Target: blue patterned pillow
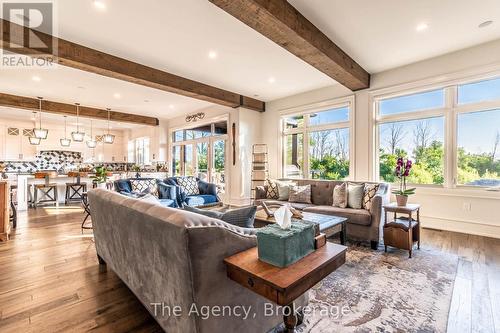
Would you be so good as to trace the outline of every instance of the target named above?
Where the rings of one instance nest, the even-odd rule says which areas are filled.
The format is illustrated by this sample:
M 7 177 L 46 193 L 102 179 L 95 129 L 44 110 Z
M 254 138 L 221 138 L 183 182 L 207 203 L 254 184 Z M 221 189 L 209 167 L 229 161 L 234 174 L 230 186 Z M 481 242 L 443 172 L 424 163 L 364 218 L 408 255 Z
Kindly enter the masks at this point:
M 209 210 L 200 209 L 192 207 L 186 206 L 184 210 L 188 211 L 213 218 L 219 219 L 225 222 L 244 228 L 253 228 L 254 222 L 257 206 L 253 206 L 229 210 L 225 213 Z
M 176 180 L 181 189 L 187 196 L 192 195 L 196 195 L 200 194 L 197 181 L 196 178 L 192 177 L 180 177 Z

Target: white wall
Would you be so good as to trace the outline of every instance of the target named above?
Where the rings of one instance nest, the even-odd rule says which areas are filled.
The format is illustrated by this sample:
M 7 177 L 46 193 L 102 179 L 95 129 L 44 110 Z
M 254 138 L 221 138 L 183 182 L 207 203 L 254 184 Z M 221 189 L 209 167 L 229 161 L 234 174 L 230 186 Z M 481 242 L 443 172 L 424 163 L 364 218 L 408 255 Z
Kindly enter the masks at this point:
M 361 181 L 373 179 L 372 136 L 373 111 L 372 94 L 386 88 L 412 83 L 423 80 L 436 83 L 489 71 L 494 67 L 500 69 L 500 40 L 384 72 L 372 75 L 371 89 L 355 92 L 355 171 L 354 178 Z M 474 190 L 431 188 L 418 188 L 417 194 L 410 200 L 423 204 L 422 215 L 423 225 L 432 228 L 457 231 L 500 238 L 500 218 L 498 218 L 498 207 L 500 203 L 500 194 L 481 190 Z M 339 85 L 335 85 L 267 103 L 267 109 L 262 118 L 262 141 L 268 144 L 270 151 L 270 177 L 281 177 L 280 118 L 280 113 L 289 109 L 352 95 L 351 91 Z

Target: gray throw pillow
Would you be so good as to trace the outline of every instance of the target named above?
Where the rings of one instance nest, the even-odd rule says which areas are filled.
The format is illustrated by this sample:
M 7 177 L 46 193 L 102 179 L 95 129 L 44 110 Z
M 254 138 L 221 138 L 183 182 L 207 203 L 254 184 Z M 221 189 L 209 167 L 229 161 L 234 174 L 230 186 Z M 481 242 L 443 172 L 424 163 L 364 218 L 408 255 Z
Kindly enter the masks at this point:
M 157 197 L 151 194 L 147 194 L 137 198 L 139 199 L 139 200 L 147 202 L 154 204 L 159 205 L 161 204 Z
M 209 217 L 219 219 L 225 222 L 244 228 L 253 228 L 257 206 L 253 206 L 240 208 L 229 210 L 225 213 L 210 210 L 200 209 L 193 207 L 186 206 L 184 209 L 191 212 L 203 215 Z
M 347 200 L 348 196 L 347 189 L 347 184 L 345 183 L 341 183 L 343 184 L 337 185 L 334 187 L 333 196 L 333 206 L 335 207 L 346 208 L 347 206 Z
M 348 207 L 356 209 L 361 209 L 363 204 L 364 188 L 364 184 L 362 184 L 348 183 L 347 189 L 348 195 Z
M 278 187 L 278 192 L 279 196 L 278 200 L 283 201 L 288 201 L 289 199 L 290 187 L 295 185 L 297 184 L 291 181 L 287 181 L 275 180 L 275 183 Z

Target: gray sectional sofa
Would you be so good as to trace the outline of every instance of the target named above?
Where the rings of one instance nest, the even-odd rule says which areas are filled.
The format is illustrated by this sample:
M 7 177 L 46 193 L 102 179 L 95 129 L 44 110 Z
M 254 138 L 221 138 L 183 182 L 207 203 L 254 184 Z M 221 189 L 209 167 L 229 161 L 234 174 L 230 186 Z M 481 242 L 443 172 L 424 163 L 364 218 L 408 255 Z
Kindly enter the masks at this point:
M 116 192 L 99 189 L 89 191 L 89 199 L 97 253 L 101 264 L 105 264 L 115 272 L 150 312 L 165 331 L 170 333 L 183 332 L 267 332 L 282 322 L 282 317 L 277 314 L 273 316 L 264 316 L 265 299 L 227 278 L 223 259 L 229 256 L 256 246 L 255 230 L 240 228 L 212 218 L 127 197 Z M 251 306 L 253 315 L 246 319 L 238 316 L 211 317 L 206 320 L 202 317 L 188 314 L 194 303 L 199 310 L 203 306 Z M 172 307 L 177 305 L 182 308 L 182 316 L 169 316 L 156 312 L 154 303 Z M 304 305 L 307 300 L 305 295 L 298 300 L 298 305 Z
M 330 215 L 340 216 L 348 218 L 347 227 L 347 236 L 351 239 L 366 241 L 370 241 L 372 249 L 377 249 L 382 236 L 383 218 L 383 205 L 389 202 L 390 196 L 390 185 L 385 183 L 381 183 L 377 194 L 373 200 L 371 210 L 333 207 L 333 190 L 335 186 L 341 184 L 343 181 L 312 180 L 301 179 L 291 180 L 301 186 L 311 184 L 311 198 L 312 204 L 290 202 L 290 205 L 297 209 L 307 212 Z M 260 202 L 282 204 L 286 201 L 271 200 L 266 198 L 267 186 L 258 186 L 256 189 L 256 204 L 260 204 Z M 360 184 L 363 182 L 351 182 Z

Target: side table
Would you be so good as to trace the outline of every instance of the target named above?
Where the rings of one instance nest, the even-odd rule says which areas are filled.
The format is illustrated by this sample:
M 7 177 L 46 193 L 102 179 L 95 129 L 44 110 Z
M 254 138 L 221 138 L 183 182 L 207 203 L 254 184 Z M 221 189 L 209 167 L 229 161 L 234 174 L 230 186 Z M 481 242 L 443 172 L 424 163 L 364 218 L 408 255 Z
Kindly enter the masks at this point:
M 409 258 L 412 258 L 412 251 L 415 241 L 417 244 L 419 250 L 420 248 L 420 236 L 421 232 L 420 213 L 420 204 L 408 204 L 405 206 L 399 206 L 395 203 L 392 203 L 383 207 L 385 212 L 385 221 L 383 229 L 385 249 L 387 253 L 387 246 L 390 246 L 409 251 Z M 389 222 L 388 219 L 388 213 L 393 213 L 393 221 Z M 398 214 L 403 214 L 408 216 L 406 217 L 398 217 Z M 416 215 L 416 220 L 412 218 L 415 213 Z
M 327 242 L 324 246 L 288 267 L 280 268 L 258 260 L 257 246 L 224 259 L 227 269 L 227 276 L 232 280 L 275 303 L 288 308 L 284 313 L 291 314 L 284 316 L 284 322 L 287 333 L 294 332 L 299 320 L 295 312 L 294 301 L 303 294 L 327 276 L 345 263 L 347 247 Z

